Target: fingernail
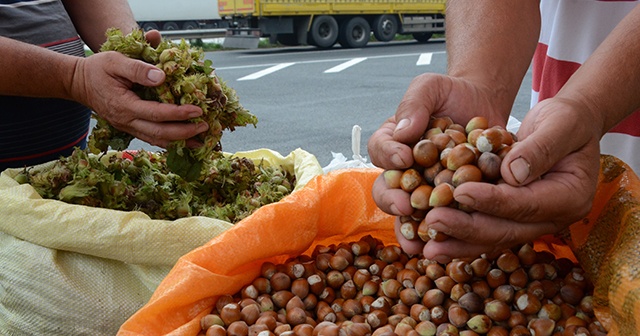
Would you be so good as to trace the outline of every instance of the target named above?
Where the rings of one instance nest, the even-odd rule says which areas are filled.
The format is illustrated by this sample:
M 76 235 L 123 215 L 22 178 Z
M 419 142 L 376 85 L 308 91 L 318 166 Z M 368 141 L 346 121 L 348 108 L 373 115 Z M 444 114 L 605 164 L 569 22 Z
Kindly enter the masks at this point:
M 410 122 L 410 120 L 408 119 L 401 119 L 396 126 L 394 132 L 397 132 L 402 130 L 409 126 Z
M 472 197 L 466 194 L 462 194 L 460 195 L 456 195 L 455 198 L 456 201 L 461 204 L 464 205 L 472 207 L 475 205 L 475 199 Z
M 529 177 L 531 172 L 530 169 L 530 164 L 524 158 L 520 157 L 510 163 L 509 168 L 511 173 L 516 181 L 521 184 Z
M 397 167 L 404 167 L 405 165 L 401 157 L 397 154 L 392 154 L 391 158 L 390 158 L 392 163 Z
M 148 79 L 152 81 L 154 83 L 159 83 L 162 79 L 164 74 L 161 70 L 157 69 L 150 69 L 147 75 Z
M 206 122 L 202 122 L 198 124 L 197 130 L 200 132 L 206 131 L 209 127 L 207 123 Z
M 191 112 L 188 115 L 189 118 L 195 118 L 201 116 L 201 111 L 199 110 L 195 110 Z
M 451 258 L 447 256 L 443 255 L 438 255 L 431 259 L 439 263 L 444 264 L 448 264 L 451 260 Z

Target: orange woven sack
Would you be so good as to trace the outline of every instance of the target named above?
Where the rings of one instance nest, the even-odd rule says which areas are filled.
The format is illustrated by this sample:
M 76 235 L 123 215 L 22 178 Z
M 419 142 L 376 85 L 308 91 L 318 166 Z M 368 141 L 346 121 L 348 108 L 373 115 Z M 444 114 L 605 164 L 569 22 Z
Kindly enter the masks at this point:
M 278 203 L 266 206 L 203 246 L 183 256 L 156 290 L 148 303 L 121 326 L 118 336 L 149 335 L 197 335 L 200 329 L 200 319 L 211 311 L 219 295 L 235 293 L 259 275 L 261 264 L 267 261 L 281 263 L 291 257 L 311 253 L 316 245 L 326 245 L 357 240 L 368 233 L 386 244 L 396 244 L 393 227 L 394 218 L 380 211 L 371 198 L 371 186 L 381 170 L 375 169 L 345 169 L 314 177 L 303 189 Z M 638 247 L 640 240 L 640 221 L 637 214 L 640 183 L 629 167 L 616 159 L 602 156 L 603 168 L 593 210 L 584 221 L 574 224 L 563 237 L 569 241 L 569 245 L 561 243 L 559 236 L 547 237 L 536 242 L 536 248 L 549 250 L 558 255 L 578 259 L 596 284 L 595 298 L 598 305 L 597 315 L 610 331 L 610 335 L 632 335 L 640 332 L 639 285 L 640 259 Z

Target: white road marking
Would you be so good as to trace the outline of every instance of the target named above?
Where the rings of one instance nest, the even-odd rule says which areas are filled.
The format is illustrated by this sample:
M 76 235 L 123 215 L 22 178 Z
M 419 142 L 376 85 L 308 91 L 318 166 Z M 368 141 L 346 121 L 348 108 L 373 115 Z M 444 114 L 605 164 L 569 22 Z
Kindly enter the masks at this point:
M 327 70 L 323 72 L 325 73 L 335 73 L 340 72 L 367 59 L 368 58 L 355 58 L 343 63 L 342 63 Z
M 261 68 L 267 66 L 271 66 L 276 65 L 281 63 L 265 63 L 261 64 L 253 64 L 249 65 L 235 66 L 215 67 L 216 70 L 232 70 L 236 69 L 257 68 Z M 366 58 L 368 59 L 398 58 L 403 57 L 414 57 L 423 53 L 407 53 L 405 54 L 396 54 L 388 55 L 370 56 Z M 324 59 L 304 61 L 295 62 L 295 64 L 311 64 L 332 62 L 343 61 L 347 61 L 352 58 L 335 58 L 333 59 Z M 447 54 L 443 51 L 441 52 L 434 52 L 429 54 Z M 263 58 L 273 55 L 267 55 L 262 54 L 259 56 Z
M 431 64 L 433 53 L 422 53 L 419 58 L 416 64 L 418 66 L 423 65 L 427 65 Z
M 264 76 L 280 70 L 295 64 L 296 63 L 282 63 L 254 73 L 243 77 L 238 79 L 238 81 L 250 80 L 254 80 L 260 78 Z

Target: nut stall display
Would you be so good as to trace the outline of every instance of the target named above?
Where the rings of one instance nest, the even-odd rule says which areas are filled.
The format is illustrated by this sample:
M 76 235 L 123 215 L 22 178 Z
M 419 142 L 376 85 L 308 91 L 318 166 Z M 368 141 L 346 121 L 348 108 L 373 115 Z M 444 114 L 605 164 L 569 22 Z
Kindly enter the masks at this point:
M 422 336 L 443 335 L 553 335 L 605 335 L 606 331 L 594 315 L 591 283 L 584 276 L 584 271 L 570 259 L 558 258 L 548 252 L 537 252 L 528 243 L 506 251 L 494 259 L 482 257 L 471 260 L 455 260 L 445 265 L 403 253 L 397 245 L 386 245 L 369 235 L 357 241 L 328 246 L 317 245 L 312 254 L 293 258 L 277 265 L 269 262 L 262 264 L 260 275 L 234 295 L 224 295 L 219 297 L 213 310 L 200 320 L 201 336 L 246 335 L 375 335 L 405 335 Z
M 181 256 L 202 245 L 240 221 L 249 217 L 256 209 L 294 194 L 323 171 L 315 156 L 299 148 L 285 156 L 265 148 L 235 153 L 223 153 L 220 142 L 222 131 L 256 123 L 257 119 L 240 105 L 235 92 L 216 77 L 209 60 L 204 60 L 201 50 L 191 49 L 184 41 L 178 45 L 166 40 L 155 50 L 145 43 L 141 30 L 126 36 L 111 29 L 103 49 L 138 55 L 162 62 L 167 78 L 164 86 L 152 89 L 141 87 L 134 88 L 144 99 L 180 99 L 175 103 L 192 103 L 201 106 L 205 113 L 202 118 L 212 126 L 202 137 L 205 147 L 189 150 L 182 141 L 172 144 L 166 153 L 125 152 L 131 138 L 99 119 L 90 141 L 90 147 L 97 151 L 78 150 L 70 157 L 23 169 L 7 169 L 0 174 L 0 306 L 0 331 L 10 335 L 113 335 L 124 322 L 147 302 L 157 286 Z
M 600 177 L 594 206 L 588 216 L 557 235 L 542 237 L 526 247 L 512 250 L 500 260 L 453 262 L 446 266 L 422 261 L 429 288 L 415 305 L 413 315 L 418 316 L 418 308 L 442 301 L 442 310 L 429 311 L 432 323 L 439 324 L 443 335 L 450 334 L 471 334 L 469 321 L 479 335 L 481 328 L 491 323 L 498 335 L 504 334 L 505 323 L 501 314 L 505 307 L 501 302 L 511 301 L 509 314 L 513 317 L 512 335 L 532 335 L 530 328 L 540 330 L 561 327 L 569 333 L 584 327 L 597 336 L 604 328 L 608 335 L 638 335 L 640 301 L 638 297 L 640 260 L 637 256 L 640 226 L 640 180 L 624 163 L 610 156 L 602 156 Z M 281 202 L 260 209 L 249 218 L 200 247 L 183 256 L 159 286 L 149 302 L 123 325 L 118 335 L 204 335 L 203 324 L 214 336 L 221 320 L 210 314 L 219 311 L 231 325 L 237 312 L 233 303 L 227 313 L 220 312 L 234 293 L 243 297 L 240 303 L 266 289 L 270 265 L 286 274 L 296 274 L 295 260 L 302 261 L 302 268 L 296 267 L 304 275 L 311 256 L 330 247 L 337 250 L 370 234 L 382 246 L 396 245 L 393 223 L 395 218 L 381 212 L 371 198 L 372 183 L 383 171 L 376 169 L 334 171 L 316 178 L 303 189 Z M 396 328 L 382 327 L 378 334 L 415 334 L 407 327 L 415 324 L 408 318 L 388 311 L 385 324 L 383 315 L 368 316 L 362 303 L 362 313 L 354 315 L 338 329 L 329 322 L 304 321 L 324 328 L 328 335 L 366 335 L 375 333 L 373 325 L 396 324 Z M 319 293 L 316 305 L 329 312 L 328 320 L 340 321 L 361 308 L 356 302 L 340 299 L 341 294 L 352 295 L 360 281 L 356 267 L 347 266 L 340 273 L 326 267 L 324 284 L 353 281 L 347 287 Z M 282 322 L 287 320 L 285 299 L 294 300 L 289 309 L 299 312 L 300 303 L 290 292 L 302 293 L 306 287 L 302 281 L 292 280 L 288 285 L 285 276 L 277 275 L 275 288 L 291 287 L 276 292 L 270 278 L 272 303 L 280 302 L 280 320 L 271 313 L 264 324 L 273 326 L 271 317 L 277 320 L 272 332 L 262 330 L 262 334 L 290 333 Z M 419 256 L 405 256 L 401 265 L 395 265 L 396 279 L 383 287 L 379 282 L 376 294 L 387 293 L 412 302 L 418 299 L 412 290 L 397 292 L 399 269 L 417 267 Z M 356 266 L 354 244 L 351 251 L 332 262 L 337 269 L 343 268 L 350 253 Z M 320 301 L 320 296 L 333 298 L 334 316 Z M 316 272 L 317 277 L 308 276 L 309 293 L 323 276 Z M 448 320 L 449 310 L 459 326 L 467 317 L 461 308 L 469 313 L 467 323 L 461 328 Z M 540 301 L 540 286 L 553 284 L 549 293 Z M 484 277 L 470 276 L 467 270 L 481 274 L 482 264 L 489 269 Z M 394 308 L 409 316 L 413 313 L 405 304 Z M 419 328 L 428 336 L 432 326 L 425 322 Z M 312 327 L 298 327 L 300 334 L 313 333 Z M 439 286 L 427 275 L 439 273 Z M 269 307 L 269 300 L 257 298 L 253 300 Z M 250 334 L 259 334 L 262 327 L 254 325 Z M 479 300 L 472 292 L 493 298 Z M 244 334 L 244 324 L 236 323 L 240 330 L 237 335 Z M 313 261 L 327 264 L 326 256 Z M 432 321 L 446 314 L 447 321 Z M 308 315 L 321 315 L 318 308 Z M 337 304 L 342 308 L 342 314 L 336 314 Z M 388 301 L 378 301 L 378 305 L 385 307 Z M 459 286 L 455 279 L 468 281 Z M 253 306 L 244 312 L 248 317 L 251 313 Z M 309 298 L 303 305 L 315 302 Z M 534 260 L 530 246 L 536 251 Z

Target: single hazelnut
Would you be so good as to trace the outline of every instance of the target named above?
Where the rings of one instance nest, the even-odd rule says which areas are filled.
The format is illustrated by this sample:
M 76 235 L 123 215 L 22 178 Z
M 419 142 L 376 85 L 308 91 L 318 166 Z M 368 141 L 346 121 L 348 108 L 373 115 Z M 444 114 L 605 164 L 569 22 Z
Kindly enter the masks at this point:
M 472 118 L 466 123 L 465 130 L 467 134 L 469 133 L 475 129 L 484 129 L 488 128 L 488 121 L 485 117 L 479 116 L 477 116 Z
M 410 193 L 414 190 L 419 186 L 425 182 L 423 177 L 421 173 L 415 169 L 412 168 L 405 170 L 402 174 L 400 181 L 400 188 L 409 193 Z
M 413 157 L 415 162 L 419 165 L 423 167 L 429 167 L 439 161 L 439 150 L 435 143 L 428 139 L 423 139 L 414 145 L 413 150 Z

